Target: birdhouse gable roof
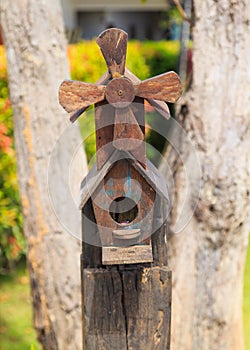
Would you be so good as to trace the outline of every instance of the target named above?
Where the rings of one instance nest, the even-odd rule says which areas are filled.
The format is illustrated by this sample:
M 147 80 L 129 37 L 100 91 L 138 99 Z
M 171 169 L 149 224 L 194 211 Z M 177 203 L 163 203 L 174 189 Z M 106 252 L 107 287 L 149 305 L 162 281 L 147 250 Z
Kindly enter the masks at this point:
M 100 170 L 97 170 L 97 164 L 95 163 L 87 175 L 84 179 L 81 184 L 80 197 L 80 204 L 79 209 L 82 209 L 101 182 L 105 177 L 116 162 L 122 159 L 126 159 L 131 162 L 131 164 L 157 193 L 165 200 L 169 202 L 168 190 L 164 179 L 162 175 L 154 165 L 147 159 L 147 166 L 146 170 L 129 152 L 115 150 L 107 161 Z

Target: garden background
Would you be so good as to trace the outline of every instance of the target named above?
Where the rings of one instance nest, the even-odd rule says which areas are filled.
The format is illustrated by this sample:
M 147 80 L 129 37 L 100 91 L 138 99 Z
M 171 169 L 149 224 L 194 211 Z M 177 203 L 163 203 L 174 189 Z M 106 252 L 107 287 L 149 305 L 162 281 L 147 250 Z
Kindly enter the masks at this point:
M 0 300 L 1 304 L 0 315 L 0 349 L 22 350 L 27 349 L 40 349 L 39 344 L 35 341 L 36 336 L 32 326 L 32 313 L 29 292 L 29 281 L 25 263 L 25 243 L 22 226 L 22 219 L 16 172 L 12 112 L 8 91 L 8 84 L 6 60 L 4 49 L 1 45 L 0 50 L 0 155 L 1 159 L 0 166 L 0 255 Z M 128 54 L 127 65 L 141 80 L 171 70 L 177 70 L 180 45 L 178 41 L 146 42 L 130 41 L 128 47 Z M 90 82 L 95 82 L 105 72 L 106 67 L 96 42 L 86 41 L 68 46 L 68 53 L 71 75 L 72 79 Z M 244 305 L 244 315 L 246 342 L 246 350 L 250 349 L 250 250 L 249 248 L 245 272 Z M 95 149 L 94 121 L 90 113 L 88 118 L 81 118 L 80 123 L 82 136 L 85 140 L 85 148 L 88 160 L 92 160 Z M 154 117 L 153 111 L 149 107 L 146 118 L 147 124 L 147 142 L 151 144 L 161 152 L 164 146 L 164 140 L 149 128 L 159 119 Z M 157 155 L 152 148 L 148 148 L 148 157 L 157 164 Z

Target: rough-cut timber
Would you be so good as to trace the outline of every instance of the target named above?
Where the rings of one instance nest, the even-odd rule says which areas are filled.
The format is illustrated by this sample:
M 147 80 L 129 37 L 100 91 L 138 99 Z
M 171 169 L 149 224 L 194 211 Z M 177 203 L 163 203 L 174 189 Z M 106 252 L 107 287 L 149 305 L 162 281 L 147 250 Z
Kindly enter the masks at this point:
M 135 97 L 135 91 L 134 87 L 132 83 L 129 79 L 124 77 L 119 77 L 121 78 L 116 78 L 111 80 L 106 87 L 105 96 L 108 102 L 118 108 L 121 108 L 129 106 L 133 101 Z
M 115 108 L 111 105 L 105 102 L 101 102 L 95 105 L 95 116 L 96 138 L 96 148 L 97 152 L 96 156 L 97 168 L 101 169 L 115 149 L 113 143 L 114 126 Z
M 132 108 L 128 107 L 120 110 L 116 108 L 115 114 L 115 118 L 113 142 L 114 147 L 120 150 L 130 151 L 135 150 L 140 146 L 143 141 L 145 141 L 145 136 L 140 127 L 136 119 Z M 143 157 L 142 155 L 139 159 Z M 126 132 L 123 131 L 126 130 Z
M 192 219 L 182 227 L 182 231 L 169 237 L 169 263 L 173 273 L 173 277 L 172 350 L 244 350 L 242 328 L 242 298 L 244 262 L 250 229 L 250 71 L 250 0 L 194 0 L 195 18 L 195 26 L 193 30 L 194 47 L 193 54 L 193 80 L 192 89 L 182 101 L 181 116 L 182 126 L 195 146 L 199 159 L 202 175 L 200 180 L 192 165 L 193 154 L 187 139 L 176 138 L 176 147 L 182 157 L 177 156 L 175 151 L 168 150 L 168 157 L 167 167 L 161 166 L 168 179 L 168 169 L 171 168 L 176 186 L 173 195 L 174 209 L 171 214 L 170 231 L 175 232 L 180 225 L 178 218 L 181 213 L 194 212 Z M 185 172 L 192 172 L 192 178 L 189 178 L 188 189 L 190 195 L 182 212 L 187 186 L 185 179 Z M 199 185 L 201 189 L 197 208 L 193 205 L 197 201 Z M 185 160 L 186 168 L 182 167 Z
M 168 102 L 172 102 L 173 103 L 177 101 L 180 96 L 182 92 L 182 85 L 180 80 L 178 76 L 175 72 L 168 72 L 152 78 L 143 81 L 136 86 L 135 85 L 136 95 L 140 97 L 152 99 Z
M 100 47 L 108 68 L 108 73 L 103 76 L 97 84 L 91 84 L 79 82 L 73 82 L 67 81 L 62 83 L 60 88 L 59 95 L 60 102 L 65 109 L 71 113 L 70 120 L 75 121 L 84 111 L 90 104 L 106 101 L 116 108 L 128 107 L 133 101 L 136 102 L 138 98 L 144 99 L 147 99 L 164 117 L 169 118 L 169 111 L 164 101 L 173 103 L 178 100 L 182 92 L 181 82 L 178 76 L 175 72 L 169 72 L 146 80 L 142 82 L 129 71 L 125 68 L 127 44 L 127 34 L 121 30 L 114 28 L 102 32 L 97 39 L 97 43 Z M 100 165 L 100 160 L 96 162 Z M 101 85 L 105 83 L 108 85 Z
M 112 78 L 118 77 L 124 74 L 125 68 L 126 59 L 127 43 L 128 38 L 127 33 L 121 30 L 112 29 L 102 32 L 97 39 L 97 43 L 99 46 L 105 59 L 107 65 Z
M 154 99 L 146 98 L 147 101 L 161 114 L 164 118 L 168 120 L 170 117 L 170 112 L 167 104 L 163 101 L 156 100 Z M 133 83 L 138 84 L 140 81 L 141 80 L 130 71 L 126 68 L 125 71 L 125 77 L 129 78 Z
M 112 231 L 116 229 L 121 229 L 124 213 L 126 209 L 121 208 L 119 216 L 121 220 L 112 220 L 109 209 L 112 201 L 113 204 L 116 198 L 124 198 L 130 196 L 137 208 L 137 214 L 133 217 L 124 219 L 131 221 L 135 225 L 140 225 L 143 221 L 143 227 L 141 227 L 141 237 L 143 241 L 148 238 L 152 231 L 153 215 L 153 209 L 156 193 L 154 188 L 143 177 L 133 165 L 133 162 L 123 159 L 114 164 L 92 195 L 93 204 L 96 218 L 104 245 L 110 244 L 113 240 Z M 140 183 L 140 187 L 141 193 L 139 193 L 137 182 Z M 126 208 L 126 201 L 121 201 L 122 202 Z M 127 181 L 128 177 L 130 182 L 129 186 Z M 110 194 L 105 196 L 106 191 Z
M 81 114 L 88 108 L 86 107 L 82 107 L 74 113 L 71 113 L 70 118 L 70 120 L 72 123 L 76 121 Z M 96 84 L 102 85 L 105 84 L 105 86 L 108 82 L 110 78 L 110 73 L 109 75 L 108 71 L 104 73 L 97 82 Z M 60 90 L 59 93 L 60 95 Z
M 153 261 L 152 252 L 152 247 L 149 243 L 148 245 L 133 245 L 130 247 L 103 247 L 102 250 L 102 261 L 104 265 L 125 264 L 137 264 L 149 262 L 149 263 Z
M 170 338 L 171 294 L 171 273 L 167 267 L 153 267 L 149 268 L 138 265 L 134 267 L 119 268 L 115 267 L 109 270 L 105 269 L 83 269 L 83 285 L 84 305 L 85 339 L 84 350 L 94 350 L 98 349 L 107 350 L 164 350 L 169 349 Z
M 68 80 L 63 82 L 60 87 L 59 94 L 59 99 L 60 103 L 64 108 L 67 112 L 73 115 L 79 110 L 87 107 L 92 104 L 102 101 L 104 99 L 104 95 L 105 87 L 101 85 L 98 85 L 81 82 Z
M 166 231 L 166 226 L 163 219 L 163 215 L 167 210 L 160 198 L 156 197 L 157 208 L 154 214 L 154 229 L 158 228 L 152 237 L 153 263 L 122 265 L 114 265 L 110 267 L 102 265 L 101 257 L 100 236 L 95 221 L 94 213 L 90 199 L 83 208 L 83 239 L 87 239 L 86 235 L 92 238 L 92 245 L 83 242 L 82 266 L 83 312 L 83 349 L 122 350 L 170 350 L 171 292 L 171 273 L 167 266 Z M 135 245 L 129 249 L 137 249 Z M 122 264 L 121 260 L 116 262 Z
M 173 71 L 141 82 L 132 76 L 133 81 L 124 76 L 127 44 L 127 35 L 123 31 L 113 28 L 101 33 L 97 40 L 109 69 L 110 79 L 105 85 L 65 82 L 61 85 L 59 95 L 62 106 L 69 112 L 73 113 L 70 119 L 75 119 L 88 104 L 96 103 L 96 125 L 103 128 L 97 131 L 97 163 L 83 181 L 81 188 L 81 205 L 83 225 L 82 270 L 83 348 L 89 350 L 93 349 L 114 350 L 170 349 L 171 274 L 166 266 L 165 217 L 164 209 L 168 202 L 168 192 L 157 169 L 148 163 L 151 169 L 147 169 L 145 146 L 141 146 L 145 138 L 145 121 L 143 105 L 143 98 L 154 98 L 164 101 L 176 102 L 182 92 L 179 78 Z M 156 101 L 155 105 L 166 112 L 166 108 Z M 112 161 L 118 156 L 117 161 Z
M 45 0 L 41 1 L 21 0 L 12 1 L 0 0 L 0 6 L 1 26 L 7 55 L 9 84 L 12 105 L 14 113 L 15 145 L 17 158 L 19 186 L 24 222 L 24 230 L 27 241 L 27 254 L 31 284 L 31 291 L 34 308 L 34 323 L 44 350 L 80 350 L 82 341 L 80 281 L 79 265 L 80 249 L 80 243 L 65 231 L 58 221 L 52 208 L 48 192 L 48 166 L 52 150 L 58 137 L 62 134 L 68 124 L 62 109 L 58 103 L 58 88 L 63 79 L 70 77 L 66 57 L 66 42 L 60 4 L 58 0 Z M 66 191 L 68 184 L 63 174 L 68 174 L 70 161 L 76 149 L 81 141 L 79 132 L 76 128 L 58 151 L 54 162 L 52 174 L 57 205 L 57 214 L 63 216 L 67 222 L 71 220 L 71 227 L 75 234 L 80 231 L 80 221 L 76 206 L 72 205 L 71 193 Z M 78 166 L 73 173 L 76 187 L 75 192 L 78 193 L 79 181 L 87 168 L 85 159 L 80 151 Z

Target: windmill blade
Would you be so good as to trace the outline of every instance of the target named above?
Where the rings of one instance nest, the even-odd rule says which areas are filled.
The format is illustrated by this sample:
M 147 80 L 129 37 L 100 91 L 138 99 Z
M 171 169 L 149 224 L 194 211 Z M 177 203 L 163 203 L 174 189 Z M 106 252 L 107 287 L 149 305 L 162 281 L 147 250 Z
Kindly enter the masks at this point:
M 118 107 L 115 112 L 114 125 L 113 144 L 116 149 L 128 151 L 133 150 L 141 145 L 144 140 L 144 135 L 135 117 L 131 107 L 127 107 L 119 110 Z
M 107 84 L 111 77 L 108 71 L 106 71 L 98 80 L 95 84 L 98 85 L 107 85 Z M 86 111 L 88 107 L 84 107 L 79 110 L 70 114 L 70 120 L 72 123 L 76 121 L 80 115 Z
M 88 109 L 88 107 L 84 107 L 80 109 L 75 112 L 70 113 L 70 120 L 72 123 L 76 121 L 81 115 L 82 114 Z
M 71 119 L 76 119 L 80 114 L 84 112 L 85 109 L 91 105 L 103 100 L 105 95 L 105 86 L 103 85 L 88 84 L 88 83 L 73 81 L 69 80 L 63 82 L 60 87 L 59 92 L 59 101 L 62 106 L 67 112 L 71 114 Z
M 167 104 L 163 101 L 147 98 L 146 100 L 167 120 L 170 119 L 170 112 Z M 138 85 L 141 81 L 141 80 L 130 71 L 126 68 L 125 69 L 125 77 L 129 78 L 133 83 Z
M 151 99 L 148 98 L 147 101 L 162 115 L 165 119 L 169 120 L 171 116 L 170 113 L 168 105 L 163 101 Z
M 167 72 L 169 73 L 162 74 L 152 78 L 143 81 L 135 86 L 136 91 L 136 95 L 143 98 L 160 100 L 161 101 L 169 102 L 173 103 L 177 101 L 180 96 L 181 96 L 182 90 L 181 82 L 178 76 L 175 72 Z
M 125 69 L 126 56 L 128 36 L 127 33 L 119 29 L 113 28 L 106 30 L 100 34 L 96 41 L 99 46 L 101 50 L 107 65 L 110 75 L 114 78 L 124 75 Z

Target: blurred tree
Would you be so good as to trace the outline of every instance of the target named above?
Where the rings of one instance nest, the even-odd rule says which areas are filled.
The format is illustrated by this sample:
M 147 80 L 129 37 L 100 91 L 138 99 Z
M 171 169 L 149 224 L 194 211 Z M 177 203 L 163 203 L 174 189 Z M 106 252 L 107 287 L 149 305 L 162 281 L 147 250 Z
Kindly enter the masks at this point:
M 64 35 L 64 28 L 59 0 L 45 0 L 41 1 L 19 0 L 12 2 L 5 0 L 1 0 L 0 4 L 1 28 L 7 53 L 10 95 L 14 113 L 15 146 L 17 154 L 19 185 L 24 221 L 24 229 L 27 242 L 29 268 L 34 309 L 34 322 L 44 349 L 81 349 L 80 270 L 80 243 L 66 232 L 58 221 L 53 211 L 48 192 L 48 166 L 54 143 L 61 134 L 68 124 L 68 118 L 58 104 L 58 88 L 62 80 L 69 77 L 69 72 L 66 53 L 66 41 Z M 56 158 L 52 161 L 49 182 L 54 184 L 53 192 L 57 215 L 65 220 L 76 233 L 80 231 L 80 215 L 74 205 L 68 189 L 69 185 L 64 175 L 69 173 L 69 165 L 74 152 L 81 141 L 78 129 L 74 128 L 57 150 Z M 74 182 L 78 189 L 80 181 L 87 169 L 86 159 L 82 148 L 78 153 L 79 161 L 78 166 L 73 173 Z
M 175 185 L 172 195 L 174 205 L 170 219 L 169 251 L 170 263 L 173 273 L 172 345 L 171 350 L 242 350 L 244 347 L 242 325 L 242 299 L 244 263 L 250 228 L 250 44 L 250 2 L 246 0 L 225 0 L 221 1 L 207 0 L 194 0 L 195 22 L 193 33 L 194 44 L 193 57 L 193 81 L 191 90 L 181 100 L 179 120 L 185 132 L 174 135 L 175 147 L 169 147 L 164 155 L 169 159 L 160 166 L 168 180 L 170 167 Z M 193 160 L 194 153 L 188 139 L 191 139 L 200 162 L 201 179 L 195 169 Z M 183 222 L 186 216 L 190 214 L 190 221 Z M 185 181 L 185 173 L 193 174 Z M 176 154 L 176 147 L 180 154 Z

